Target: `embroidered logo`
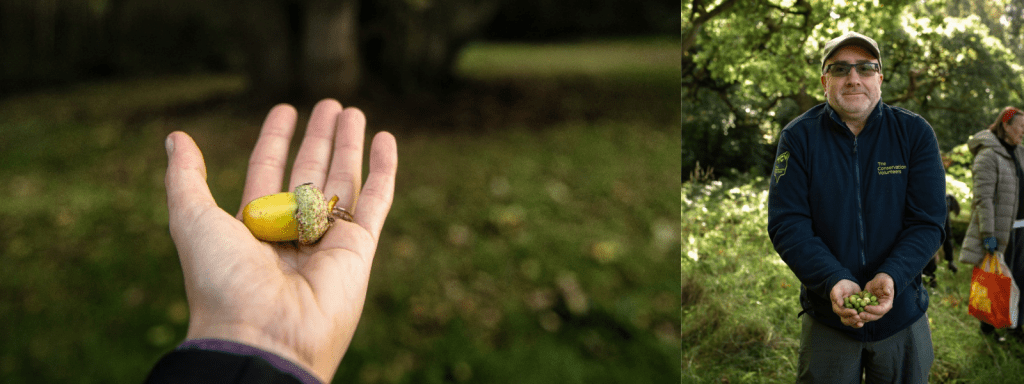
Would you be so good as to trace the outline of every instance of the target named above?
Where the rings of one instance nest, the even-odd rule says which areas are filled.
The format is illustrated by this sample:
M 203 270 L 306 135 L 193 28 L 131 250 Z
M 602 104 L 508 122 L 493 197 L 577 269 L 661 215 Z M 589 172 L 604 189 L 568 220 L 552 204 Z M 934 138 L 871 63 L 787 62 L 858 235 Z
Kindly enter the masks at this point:
M 778 156 L 776 160 L 774 169 L 773 174 L 775 178 L 776 183 L 778 183 L 780 178 L 785 174 L 788 164 L 788 160 L 791 154 L 787 151 Z
M 904 165 L 889 165 L 885 162 L 877 162 L 877 169 L 878 175 L 887 175 L 902 174 L 907 167 Z

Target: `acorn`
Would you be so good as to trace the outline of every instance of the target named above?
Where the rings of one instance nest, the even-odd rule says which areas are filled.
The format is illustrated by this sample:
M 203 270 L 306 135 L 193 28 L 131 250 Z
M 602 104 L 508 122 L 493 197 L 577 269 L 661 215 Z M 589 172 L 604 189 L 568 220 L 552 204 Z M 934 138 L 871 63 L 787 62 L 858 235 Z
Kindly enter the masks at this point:
M 878 305 L 877 296 L 867 291 L 861 291 L 845 298 L 844 299 L 844 307 L 854 309 L 860 312 L 864 312 L 865 307 L 869 305 Z
M 316 243 L 323 235 L 334 221 L 332 213 L 338 200 L 337 195 L 328 201 L 320 190 L 310 182 L 295 187 L 294 192 L 283 192 L 258 198 L 250 202 L 243 210 L 243 223 L 257 239 L 270 242 L 284 242 L 298 240 L 299 244 L 308 245 Z

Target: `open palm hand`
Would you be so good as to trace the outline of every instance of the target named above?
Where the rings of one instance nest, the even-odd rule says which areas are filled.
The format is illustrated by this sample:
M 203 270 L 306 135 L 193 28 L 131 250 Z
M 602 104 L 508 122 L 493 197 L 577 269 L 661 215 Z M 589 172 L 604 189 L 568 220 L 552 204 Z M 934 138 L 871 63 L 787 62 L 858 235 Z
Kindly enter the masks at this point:
M 375 136 L 371 146 L 369 174 L 362 189 L 362 164 L 365 118 L 357 108 L 343 109 L 336 100 L 323 100 L 314 108 L 286 190 L 310 181 L 328 196 L 338 195 L 338 206 L 354 214 L 353 222 L 337 220 L 318 243 L 306 247 L 291 243 L 269 243 L 256 240 L 240 220 L 217 206 L 206 183 L 206 169 L 200 150 L 188 135 L 177 131 L 168 137 L 169 164 L 166 179 L 171 234 L 179 253 L 191 313 L 187 339 L 215 338 L 247 344 L 278 354 L 308 370 L 324 382 L 330 381 L 354 334 L 363 307 L 371 266 L 380 232 L 392 202 L 398 152 L 394 137 L 384 131 Z M 250 160 L 241 206 L 259 197 L 282 191 L 284 172 L 297 112 L 289 105 L 278 105 L 269 112 Z

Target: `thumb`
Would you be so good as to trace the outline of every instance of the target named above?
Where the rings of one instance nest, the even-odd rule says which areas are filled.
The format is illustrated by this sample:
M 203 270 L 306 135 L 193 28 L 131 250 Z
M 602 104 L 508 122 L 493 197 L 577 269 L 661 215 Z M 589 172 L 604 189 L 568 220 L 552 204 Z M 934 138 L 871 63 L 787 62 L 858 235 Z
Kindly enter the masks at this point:
M 167 138 L 165 143 L 168 155 L 168 167 L 165 177 L 165 184 L 171 231 L 173 237 L 178 227 L 192 220 L 205 209 L 216 205 L 206 181 L 207 175 L 203 155 L 190 136 L 182 132 L 172 132 Z

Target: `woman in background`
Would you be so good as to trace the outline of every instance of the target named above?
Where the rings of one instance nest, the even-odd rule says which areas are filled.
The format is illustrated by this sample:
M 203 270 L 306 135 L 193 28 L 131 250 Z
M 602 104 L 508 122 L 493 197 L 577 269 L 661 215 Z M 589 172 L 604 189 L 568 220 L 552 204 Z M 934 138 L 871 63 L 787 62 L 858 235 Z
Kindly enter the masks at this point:
M 1024 132 L 1024 117 L 1021 110 L 1013 107 L 1006 107 L 988 128 L 977 133 L 968 141 L 969 150 L 975 156 L 972 169 L 974 183 L 973 188 L 972 217 L 961 250 L 960 261 L 978 266 L 987 252 L 1003 252 L 1006 262 L 1019 287 L 1024 275 L 1024 227 L 1014 228 L 1016 222 L 1024 223 L 1024 192 L 1024 173 L 1021 162 L 1024 158 L 1024 147 L 1020 146 Z M 1018 307 L 1018 326 L 1011 334 L 1024 341 L 1024 321 L 1020 317 L 1024 312 Z M 1002 341 L 994 332 L 994 326 L 981 322 L 981 331 Z M 1019 306 L 1024 306 L 1024 300 L 1020 300 Z

